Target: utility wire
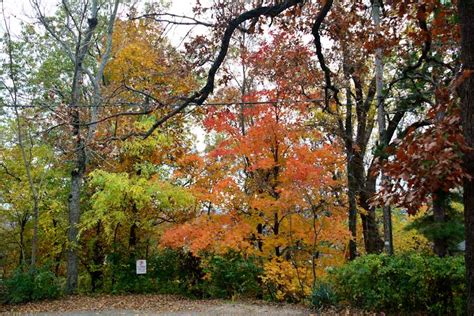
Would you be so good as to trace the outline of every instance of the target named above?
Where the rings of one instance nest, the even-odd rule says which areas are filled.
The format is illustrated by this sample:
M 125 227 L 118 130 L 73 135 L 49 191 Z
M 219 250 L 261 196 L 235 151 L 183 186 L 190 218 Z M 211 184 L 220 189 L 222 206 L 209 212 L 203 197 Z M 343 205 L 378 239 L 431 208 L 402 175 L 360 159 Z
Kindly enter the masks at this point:
M 255 101 L 243 102 L 239 101 L 235 102 L 212 102 L 203 104 L 200 106 L 220 106 L 243 105 L 262 105 L 266 104 L 289 103 L 303 103 L 320 102 L 324 102 L 324 99 L 313 99 L 299 100 L 281 99 L 283 100 Z M 51 109 L 53 106 L 35 105 L 18 105 L 4 104 L 0 106 L 0 107 L 5 108 L 36 108 Z M 133 107 L 144 107 L 140 104 L 105 104 L 96 106 L 100 108 L 110 108 Z M 75 107 L 84 108 L 92 108 L 92 106 L 79 105 Z
M 244 102 L 240 101 L 232 102 L 208 102 L 199 106 L 220 106 L 243 105 L 262 105 L 266 104 L 289 103 L 302 103 L 321 102 L 325 102 L 325 100 L 320 98 L 316 99 L 294 100 L 288 99 L 273 100 L 263 101 L 252 101 Z M 0 108 L 17 108 L 21 109 L 32 108 L 40 108 L 52 110 L 55 107 L 51 105 L 25 105 L 1 104 Z M 139 103 L 119 103 L 115 104 L 104 104 L 95 106 L 95 107 L 100 108 L 113 108 L 136 107 L 143 107 L 146 105 Z M 397 97 L 387 97 L 386 100 L 398 101 L 410 99 L 410 96 L 401 96 Z M 92 108 L 93 106 L 85 105 L 79 105 L 75 107 L 84 108 Z M 148 107 L 153 106 L 149 104 Z M 190 103 L 191 106 L 194 103 Z

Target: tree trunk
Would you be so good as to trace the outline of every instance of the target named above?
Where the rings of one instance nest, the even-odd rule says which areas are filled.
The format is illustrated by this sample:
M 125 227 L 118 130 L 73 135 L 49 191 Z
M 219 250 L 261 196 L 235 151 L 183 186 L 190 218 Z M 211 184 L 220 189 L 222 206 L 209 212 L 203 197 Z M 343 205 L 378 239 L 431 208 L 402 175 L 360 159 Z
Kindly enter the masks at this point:
M 88 23 L 88 28 L 85 33 L 83 41 L 79 40 L 77 53 L 75 59 L 75 66 L 71 92 L 70 113 L 70 123 L 72 127 L 72 132 L 71 136 L 75 143 L 74 149 L 75 161 L 74 167 L 71 173 L 71 189 L 69 199 L 69 221 L 68 240 L 69 244 L 68 251 L 66 293 L 73 294 L 77 291 L 78 277 L 78 225 L 80 221 L 81 210 L 80 207 L 80 197 L 83 179 L 86 169 L 87 160 L 86 149 L 86 143 L 81 134 L 81 129 L 82 123 L 79 109 L 81 98 L 81 88 L 83 80 L 82 76 L 84 71 L 83 66 L 85 59 L 92 41 L 92 37 L 98 23 L 97 15 L 98 13 L 98 0 L 93 0 L 90 5 L 91 11 L 91 17 L 87 19 Z
M 20 266 L 24 264 L 26 259 L 25 256 L 25 252 L 24 239 L 25 227 L 27 222 L 26 218 L 24 221 L 23 218 L 20 222 L 20 249 L 19 264 Z
M 136 223 L 134 223 L 130 226 L 129 239 L 129 248 L 130 252 L 134 253 L 137 243 L 137 227 Z
M 377 106 L 377 118 L 379 134 L 379 143 L 382 147 L 388 145 L 388 141 L 386 133 L 386 123 L 385 116 L 386 114 L 383 99 L 383 55 L 382 48 L 378 47 L 375 51 L 376 94 Z M 390 206 L 383 206 L 384 240 L 384 244 L 385 250 L 389 255 L 393 254 L 392 226 L 391 215 L 391 210 Z M 373 3 L 373 9 L 372 14 L 376 30 L 376 36 L 379 36 L 380 22 L 380 18 L 381 0 L 375 0 Z M 384 174 L 382 169 L 381 173 L 382 181 L 385 181 L 387 177 Z
M 68 239 L 67 270 L 66 294 L 74 294 L 77 288 L 78 280 L 78 225 L 80 221 L 81 209 L 80 197 L 81 193 L 83 178 L 85 173 L 87 161 L 86 154 L 85 143 L 81 135 L 81 119 L 79 110 L 80 94 L 80 87 L 82 79 L 82 63 L 85 57 L 79 58 L 75 66 L 75 72 L 73 80 L 72 88 L 70 109 L 71 113 L 70 123 L 72 127 L 72 139 L 75 140 L 74 151 L 75 161 L 73 170 L 71 172 L 71 185 L 69 199 L 69 218 Z
M 82 140 L 78 134 L 74 135 L 78 138 L 77 144 L 75 148 L 76 152 L 76 160 L 75 167 L 71 173 L 71 187 L 69 199 L 69 219 L 68 240 L 69 244 L 67 258 L 67 272 L 66 293 L 70 294 L 74 294 L 77 288 L 78 280 L 78 253 L 77 249 L 78 245 L 78 226 L 80 219 L 81 212 L 80 205 L 80 196 L 82 187 L 83 177 L 85 172 L 86 160 L 86 155 Z
M 349 242 L 349 260 L 354 260 L 357 255 L 357 246 L 356 242 L 357 232 L 357 199 L 356 201 L 357 186 L 354 179 L 352 168 L 352 164 L 349 162 L 347 162 L 348 189 L 348 193 L 349 207 L 348 212 L 349 230 L 351 233 L 351 239 Z
M 77 288 L 78 280 L 78 225 L 80 221 L 81 209 L 80 197 L 82 188 L 82 184 L 87 162 L 85 144 L 80 132 L 81 120 L 79 109 L 80 91 L 80 84 L 82 73 L 82 60 L 76 67 L 76 72 L 73 80 L 72 91 L 72 100 L 70 105 L 71 111 L 71 115 L 72 137 L 75 141 L 74 151 L 75 159 L 74 167 L 71 173 L 71 183 L 69 199 L 69 218 L 68 239 L 67 270 L 66 294 L 74 294 Z
M 371 206 L 369 201 L 375 195 L 375 178 L 370 175 L 366 178 L 363 162 L 363 157 L 360 152 L 355 152 L 353 159 L 353 171 L 356 182 L 357 180 L 358 194 L 358 201 L 360 205 L 365 211 L 365 214 L 360 212 L 360 218 L 361 216 L 364 241 L 364 245 L 367 253 L 380 253 L 383 249 L 383 242 L 378 227 L 375 214 L 375 208 Z
M 273 228 L 274 236 L 278 236 L 279 234 L 279 221 L 278 214 L 276 211 L 274 214 L 274 221 Z M 275 248 L 275 253 L 276 257 L 280 257 L 281 253 L 280 250 L 280 246 L 276 245 Z
M 382 249 L 383 245 L 379 233 L 375 218 L 375 209 L 370 206 L 368 202 L 375 190 L 369 194 L 367 191 L 367 179 L 365 175 L 364 163 L 365 149 L 367 146 L 366 140 L 367 126 L 367 109 L 362 101 L 363 97 L 359 88 L 356 94 L 354 105 L 351 88 L 351 77 L 355 85 L 360 87 L 360 82 L 356 81 L 352 75 L 351 62 L 344 45 L 343 50 L 343 70 L 346 83 L 346 102 L 345 125 L 345 143 L 347 159 L 348 182 L 349 196 L 349 228 L 354 237 L 356 234 L 356 224 L 357 204 L 361 205 L 366 211 L 366 213 L 360 213 L 363 226 L 364 245 L 367 253 L 379 253 Z M 354 138 L 353 109 L 355 104 L 356 109 L 357 121 L 357 132 Z M 353 251 L 355 245 L 350 245 L 350 250 L 352 246 L 351 258 L 356 255 Z
M 446 193 L 442 192 L 434 194 L 433 201 L 433 216 L 435 224 L 439 225 L 443 225 L 445 221 L 446 217 Z M 446 256 L 448 251 L 447 242 L 445 238 L 434 238 L 433 243 L 433 250 L 436 255 L 440 257 Z
M 346 86 L 345 88 L 346 92 L 346 106 L 345 121 L 345 130 L 343 131 L 345 140 L 346 161 L 348 197 L 349 206 L 348 211 L 348 227 L 351 234 L 351 239 L 349 242 L 349 260 L 354 260 L 357 256 L 357 196 L 360 188 L 357 183 L 357 178 L 355 172 L 355 166 L 354 162 L 355 158 L 354 141 L 353 135 L 354 133 L 353 120 L 352 116 L 353 110 L 352 96 L 350 88 L 350 73 L 347 60 L 347 53 L 345 47 L 343 47 L 343 54 L 344 64 L 343 69 Z
M 474 149 L 474 46 L 474 0 L 459 0 L 458 5 L 458 11 L 461 30 L 461 59 L 466 78 L 460 85 L 458 92 L 461 99 L 463 126 L 465 140 L 468 146 Z M 465 255 L 465 261 L 467 281 L 467 315 L 474 315 L 474 214 L 474 152 L 470 151 L 464 156 L 465 170 L 472 178 L 464 180 L 464 203 L 465 225 L 465 240 L 466 244 Z
M 92 251 L 92 258 L 93 266 L 90 272 L 92 292 L 94 292 L 97 290 L 99 282 L 100 282 L 103 276 L 102 266 L 105 258 L 102 250 L 102 246 L 100 242 L 101 228 L 101 222 L 99 221 L 96 227 L 96 238 L 94 241 Z

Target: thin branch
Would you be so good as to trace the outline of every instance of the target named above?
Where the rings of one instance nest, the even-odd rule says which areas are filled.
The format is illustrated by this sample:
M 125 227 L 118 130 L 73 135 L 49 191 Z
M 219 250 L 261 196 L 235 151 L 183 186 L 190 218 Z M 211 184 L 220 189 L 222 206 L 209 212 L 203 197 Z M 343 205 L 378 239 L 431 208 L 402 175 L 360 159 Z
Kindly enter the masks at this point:
M 69 4 L 67 0 L 62 0 L 62 4 L 64 8 L 68 18 L 69 18 L 72 20 L 75 27 L 78 31 L 80 29 L 78 24 L 71 11 L 69 7 Z M 73 30 L 69 27 L 69 21 L 66 21 L 65 25 L 73 37 L 75 41 L 77 41 L 77 37 Z
M 101 122 L 98 120 L 99 110 L 98 104 L 99 106 L 101 99 L 100 82 L 103 76 L 106 65 L 110 58 L 112 49 L 112 43 L 114 27 L 120 0 L 115 0 L 113 9 L 111 14 L 109 18 L 106 39 L 106 47 L 97 71 L 95 78 L 91 78 L 93 85 L 94 92 L 93 93 L 93 100 L 91 110 L 91 122 Z M 90 128 L 89 127 L 87 139 L 91 139 L 96 127 L 95 123 L 89 124 Z M 89 71 L 85 73 L 90 77 Z
M 72 62 L 73 63 L 77 62 L 76 61 L 75 56 L 68 45 L 63 41 L 53 28 L 51 24 L 48 22 L 46 17 L 41 10 L 40 6 L 39 5 L 38 0 L 31 0 L 31 3 L 37 14 L 40 22 L 45 28 L 48 33 L 61 45 Z
M 86 123 L 84 123 L 78 124 L 83 127 L 85 126 L 89 126 L 93 125 L 109 120 L 109 119 L 118 117 L 123 116 L 133 116 L 146 115 L 151 113 L 155 110 L 151 109 L 149 110 L 138 112 L 122 112 L 118 113 L 99 119 L 95 121 L 93 121 Z
M 7 166 L 2 162 L 0 162 L 0 166 L 4 169 L 6 174 L 15 179 L 16 181 L 21 182 L 22 180 L 17 176 L 10 172 Z
M 158 22 L 164 22 L 179 25 L 200 25 L 213 28 L 214 24 L 202 21 L 190 16 L 181 15 L 170 13 L 149 13 L 138 16 L 129 18 L 132 20 L 140 19 L 144 18 L 151 19 Z M 173 18 L 186 20 L 187 21 L 182 21 L 170 20 L 167 18 Z
M 219 52 L 208 73 L 206 85 L 199 91 L 195 93 L 182 103 L 175 106 L 173 110 L 161 118 L 155 121 L 152 127 L 142 135 L 145 138 L 149 137 L 157 128 L 174 116 L 182 111 L 191 104 L 202 105 L 213 91 L 215 83 L 215 77 L 227 54 L 229 47 L 230 41 L 234 32 L 243 22 L 260 17 L 260 16 L 275 17 L 287 9 L 302 3 L 305 1 L 301 0 L 287 0 L 272 6 L 259 7 L 245 12 L 230 21 L 224 32 Z
M 319 33 L 322 24 L 324 20 L 328 14 L 333 4 L 333 0 L 327 0 L 324 4 L 321 10 L 317 16 L 315 21 L 312 27 L 312 34 L 314 38 L 314 42 L 316 47 L 316 53 L 320 66 L 324 73 L 325 80 L 326 100 L 326 107 L 329 108 L 329 101 L 328 90 L 332 90 L 334 94 L 333 96 L 337 104 L 342 105 L 339 101 L 338 96 L 339 89 L 332 84 L 331 75 L 331 71 L 327 65 L 322 50 L 321 37 Z

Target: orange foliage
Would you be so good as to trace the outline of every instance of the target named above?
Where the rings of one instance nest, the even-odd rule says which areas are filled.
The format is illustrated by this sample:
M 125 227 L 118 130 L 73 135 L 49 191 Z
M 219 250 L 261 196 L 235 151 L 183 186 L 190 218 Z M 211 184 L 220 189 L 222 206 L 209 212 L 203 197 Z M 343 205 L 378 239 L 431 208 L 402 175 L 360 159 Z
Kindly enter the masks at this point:
M 223 251 L 232 249 L 263 258 L 268 272 L 268 283 L 272 278 L 270 271 L 291 265 L 301 280 L 292 280 L 300 285 L 284 285 L 289 292 L 308 291 L 316 277 L 325 273 L 325 267 L 341 264 L 344 260 L 344 251 L 350 237 L 346 227 L 346 208 L 343 187 L 345 183 L 343 150 L 340 143 L 324 136 L 322 132 L 308 124 L 308 110 L 311 102 L 279 102 L 280 99 L 305 100 L 303 94 L 309 93 L 315 96 L 314 92 L 295 89 L 296 83 L 303 87 L 313 80 L 306 58 L 310 54 L 297 43 L 289 43 L 291 37 L 276 33 L 272 42 L 262 44 L 262 48 L 253 53 L 246 53 L 243 61 L 251 70 L 254 80 L 259 80 L 259 76 L 271 77 L 275 88 L 252 91 L 240 97 L 246 102 L 257 102 L 251 105 L 208 108 L 204 123 L 206 130 L 219 136 L 204 157 L 193 155 L 182 159 L 179 175 L 191 177 L 191 189 L 201 201 L 203 215 L 189 223 L 171 228 L 164 233 L 160 244 L 170 247 L 182 247 L 198 255 L 202 251 Z M 236 89 L 229 88 L 219 92 L 222 99 L 235 97 Z M 279 50 L 284 50 L 290 58 L 277 60 Z M 299 70 L 299 76 L 293 76 L 295 67 Z
M 224 253 L 230 249 L 239 250 L 245 250 L 250 246 L 246 238 L 252 229 L 235 214 L 226 214 L 224 215 L 213 215 L 197 218 L 191 222 L 176 226 L 166 231 L 162 237 L 161 244 L 166 247 L 179 248 L 184 248 L 196 254 L 205 250 L 220 253 Z

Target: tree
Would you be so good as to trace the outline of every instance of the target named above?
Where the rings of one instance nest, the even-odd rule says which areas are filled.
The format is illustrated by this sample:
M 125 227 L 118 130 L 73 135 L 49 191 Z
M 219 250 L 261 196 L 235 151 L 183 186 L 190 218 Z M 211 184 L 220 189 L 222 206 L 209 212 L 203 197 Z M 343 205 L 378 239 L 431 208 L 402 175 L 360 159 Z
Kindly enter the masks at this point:
M 393 145 L 387 148 L 387 152 L 394 153 L 395 159 L 383 162 L 383 167 L 387 176 L 379 193 L 379 199 L 385 205 L 395 205 L 407 208 L 410 214 L 416 214 L 423 205 L 432 204 L 433 219 L 439 226 L 439 237 L 434 239 L 434 252 L 440 256 L 446 256 L 448 243 L 441 229 L 447 217 L 450 190 L 458 188 L 461 184 L 465 175 L 464 169 L 462 165 L 462 156 L 466 149 L 462 134 L 460 123 L 461 119 L 459 110 L 450 98 L 447 90 L 437 92 L 437 105 L 428 112 L 427 120 L 434 124 L 421 131 L 411 127 L 404 136 L 396 141 L 397 148 Z
M 368 253 L 380 252 L 383 246 L 378 229 L 375 216 L 375 209 L 369 205 L 369 200 L 375 192 L 375 179 L 370 173 L 365 171 L 364 163 L 375 120 L 374 116 L 373 103 L 376 91 L 375 82 L 371 75 L 367 74 L 367 62 L 364 55 L 371 51 L 365 45 L 368 41 L 368 33 L 351 33 L 354 23 L 369 24 L 364 15 L 365 8 L 357 4 L 338 4 L 337 10 L 330 12 L 333 5 L 333 1 L 327 1 L 321 8 L 312 27 L 312 34 L 315 40 L 316 54 L 325 78 L 325 88 L 326 109 L 336 117 L 338 131 L 338 135 L 344 141 L 346 153 L 348 185 L 349 212 L 349 226 L 354 239 L 356 238 L 357 205 L 360 204 L 366 211 L 360 214 L 362 221 L 365 248 Z M 337 22 L 324 33 L 336 42 L 338 55 L 336 59 L 343 78 L 336 78 L 332 71 L 328 66 L 322 50 L 320 30 L 323 22 L 327 18 Z M 355 240 L 350 243 L 350 258 L 354 259 L 357 254 Z M 346 100 L 344 105 L 338 94 L 344 90 Z M 332 98 L 335 105 L 331 108 L 329 103 Z M 352 23 L 348 23 L 347 16 L 351 17 Z
M 430 198 L 433 202 L 434 219 L 442 226 L 446 216 L 446 202 L 450 189 L 458 186 L 464 174 L 460 163 L 462 154 L 465 149 L 458 124 L 459 114 L 455 103 L 446 86 L 453 78 L 460 63 L 456 60 L 457 44 L 454 39 L 458 36 L 451 17 L 455 14 L 453 6 L 449 3 L 436 2 L 420 4 L 408 3 L 401 1 L 392 4 L 395 15 L 406 15 L 408 20 L 417 21 L 422 35 L 408 33 L 404 35 L 412 40 L 424 42 L 420 56 L 405 52 L 410 62 L 408 67 L 398 67 L 400 74 L 387 85 L 390 91 L 406 94 L 398 100 L 400 104 L 394 116 L 411 120 L 410 124 L 400 131 L 394 141 L 388 140 L 377 148 L 377 169 L 387 169 L 383 182 L 384 188 L 378 194 L 383 206 L 387 207 L 391 204 L 407 207 L 410 213 L 416 213 L 421 205 Z M 446 255 L 446 242 L 437 237 L 434 244 L 437 254 Z M 397 125 L 389 121 L 388 130 Z M 452 51 L 453 55 L 443 54 L 447 50 Z M 409 108 L 406 103 L 415 101 Z M 396 159 L 391 158 L 396 153 Z
M 375 48 L 375 83 L 376 89 L 377 111 L 377 118 L 379 134 L 379 143 L 384 146 L 387 146 L 386 133 L 386 113 L 383 102 L 383 89 L 384 85 L 383 78 L 383 51 L 381 47 Z M 385 251 L 389 254 L 393 254 L 392 218 L 390 206 L 383 206 L 384 240 Z M 378 32 L 380 31 L 380 18 L 382 2 L 378 0 L 372 2 L 372 15 L 375 26 L 376 36 L 380 36 Z M 382 178 L 386 177 L 382 174 Z
M 3 86 L 8 90 L 10 98 L 10 105 L 13 106 L 16 126 L 16 141 L 21 153 L 21 158 L 28 181 L 29 188 L 33 202 L 32 208 L 33 218 L 33 235 L 31 249 L 31 269 L 35 269 L 36 264 L 38 241 L 39 204 L 40 197 L 39 196 L 37 187 L 33 180 L 31 164 L 32 166 L 32 156 L 28 157 L 27 154 L 27 149 L 33 147 L 31 136 L 29 139 L 30 141 L 28 145 L 26 141 L 28 131 L 24 127 L 24 121 L 20 110 L 19 97 L 20 91 L 19 86 L 21 83 L 19 76 L 19 69 L 16 67 L 18 62 L 15 59 L 21 50 L 21 45 L 19 42 L 16 46 L 12 40 L 9 27 L 4 10 L 2 10 L 6 30 L 5 35 L 5 52 L 8 59 L 5 66 L 8 67 L 8 80 L 2 80 Z M 6 83 L 10 81 L 10 85 Z
M 458 92 L 461 99 L 462 117 L 462 124 L 464 132 L 464 138 L 470 149 L 464 156 L 464 166 L 468 176 L 464 180 L 464 202 L 466 243 L 465 260 L 468 286 L 467 290 L 468 294 L 467 312 L 468 316 L 474 314 L 474 151 L 471 150 L 474 148 L 474 78 L 473 74 L 474 70 L 474 42 L 473 38 L 474 30 L 474 1 L 470 0 L 460 0 L 458 3 L 458 10 L 461 35 L 461 52 L 462 70 Z
M 27 260 L 31 262 L 31 253 L 34 236 L 35 224 L 32 220 L 34 213 L 34 202 L 25 186 L 29 182 L 25 167 L 22 163 L 22 151 L 16 142 L 17 128 L 14 118 L 4 121 L 7 125 L 2 130 L 0 157 L 0 175 L 3 180 L 0 186 L 0 197 L 2 205 L 0 215 L 3 224 L 0 235 L 6 246 L 1 250 L 6 261 L 5 270 L 12 270 L 18 265 L 27 265 Z M 36 265 L 40 265 L 47 261 L 58 265 L 65 246 L 64 234 L 65 230 L 64 204 L 66 201 L 65 194 L 67 183 L 65 168 L 58 163 L 54 150 L 49 144 L 33 143 L 26 146 L 31 179 L 37 191 L 38 197 L 37 212 L 42 216 L 38 216 L 36 243 L 37 249 L 37 260 Z M 22 131 L 28 131 L 30 140 L 39 128 L 30 122 L 28 128 Z
M 107 270 L 104 260 L 110 256 L 131 262 L 140 257 L 147 258 L 152 253 L 162 226 L 168 223 L 179 223 L 193 216 L 195 211 L 194 198 L 182 184 L 173 178 L 179 159 L 191 151 L 191 136 L 188 128 L 190 121 L 184 117 L 176 118 L 169 128 L 144 139 L 136 138 L 120 140 L 121 136 L 128 134 L 130 130 L 139 133 L 147 130 L 155 118 L 168 110 L 164 104 L 171 102 L 195 87 L 195 78 L 180 53 L 175 50 L 163 36 L 162 29 L 158 22 L 138 20 L 116 20 L 112 43 L 111 60 L 105 67 L 103 79 L 106 83 L 102 88 L 103 101 L 100 122 L 95 129 L 96 141 L 88 147 L 96 153 L 89 161 L 89 165 L 92 170 L 87 178 L 89 203 L 81 221 L 81 258 L 84 266 L 90 275 L 94 291 Z M 126 111 L 120 105 L 135 109 Z
M 78 275 L 78 225 L 80 221 L 81 209 L 81 194 L 83 179 L 87 165 L 87 144 L 93 133 L 101 99 L 100 86 L 105 66 L 110 56 L 113 28 L 119 4 L 119 0 L 114 1 L 110 8 L 105 35 L 105 49 L 100 61 L 92 68 L 87 59 L 99 22 L 99 4 L 97 0 L 75 3 L 72 8 L 68 1 L 63 1 L 60 13 L 64 15 L 64 19 L 51 19 L 45 16 L 41 9 L 40 2 L 36 0 L 32 2 L 40 23 L 55 42 L 66 54 L 73 66 L 72 73 L 72 80 L 67 100 L 68 106 L 68 117 L 71 128 L 70 135 L 72 140 L 74 163 L 71 172 L 71 187 L 69 201 L 69 223 L 68 238 L 69 242 L 67 284 L 66 291 L 73 294 L 77 289 Z M 85 100 L 82 94 L 85 74 L 87 75 L 92 85 L 92 99 L 90 103 Z M 89 119 L 84 119 L 81 115 L 81 107 L 85 107 L 90 109 Z M 87 129 L 86 135 L 81 134 L 81 130 L 84 126 L 85 121 Z M 63 38 L 59 35 L 65 30 L 69 38 Z
M 327 266 L 341 263 L 344 259 L 344 251 L 349 237 L 345 228 L 344 198 L 342 194 L 343 178 L 343 163 L 340 145 L 332 139 L 326 137 L 311 124 L 306 112 L 311 104 L 311 85 L 314 78 L 306 63 L 309 52 L 289 34 L 282 32 L 273 34 L 272 41 L 259 43 L 258 50 L 246 53 L 242 61 L 255 83 L 245 95 L 241 95 L 240 87 L 227 87 L 218 92 L 219 100 L 239 100 L 235 106 L 209 108 L 204 124 L 210 132 L 220 135 L 205 159 L 211 163 L 197 163 L 195 168 L 210 166 L 224 172 L 212 181 L 196 181 L 194 186 L 205 185 L 203 189 L 196 188 L 197 192 L 207 191 L 211 182 L 212 195 L 200 195 L 204 200 L 203 215 L 187 225 L 175 227 L 167 231 L 161 241 L 165 246 L 186 247 L 198 255 L 203 250 L 213 251 L 238 250 L 247 255 L 253 254 L 263 260 L 266 275 L 264 282 L 278 291 L 277 299 L 294 299 L 306 295 Z M 257 89 L 257 83 L 267 79 L 274 89 Z M 215 176 L 213 168 L 200 173 L 205 176 Z M 284 280 L 277 280 L 278 273 L 286 274 Z M 283 50 L 288 57 L 282 57 Z
M 224 30 L 222 36 L 220 47 L 219 45 L 217 56 L 214 58 L 211 66 L 207 73 L 205 85 L 200 90 L 193 93 L 181 102 L 174 105 L 172 110 L 165 115 L 157 119 L 147 132 L 138 134 L 138 136 L 148 137 L 158 128 L 167 121 L 175 116 L 191 105 L 201 106 L 208 98 L 214 90 L 216 75 L 219 69 L 223 63 L 229 49 L 230 42 L 235 31 L 240 28 L 241 24 L 250 20 L 256 21 L 253 24 L 257 23 L 260 17 L 265 17 L 274 18 L 289 9 L 293 9 L 304 2 L 301 0 L 291 0 L 265 6 L 260 2 L 257 7 L 243 12 L 232 18 L 224 17 L 227 19 L 224 23 Z M 130 134 L 129 137 L 136 135 L 137 134 Z
M 376 160 L 385 160 L 384 148 L 390 145 L 397 131 L 404 128 L 404 121 L 413 119 L 413 114 L 418 115 L 434 102 L 432 96 L 434 91 L 451 79 L 456 72 L 456 59 L 442 53 L 448 48 L 456 52 L 455 44 L 456 32 L 452 22 L 453 8 L 449 3 L 434 2 L 424 3 L 397 1 L 383 4 L 381 22 L 375 36 L 370 32 L 357 32 L 371 24 L 366 14 L 368 8 L 361 4 L 338 4 L 337 10 L 331 10 L 333 3 L 328 0 L 320 11 L 313 29 L 318 59 L 325 75 L 326 99 L 332 101 L 337 105 L 332 112 L 339 117 L 337 125 L 340 137 L 344 137 L 347 145 L 348 161 L 349 191 L 354 206 L 358 201 L 367 213 L 363 226 L 367 252 L 379 251 L 381 245 L 376 229 L 375 210 L 370 203 L 376 192 Z M 370 139 L 374 124 L 375 112 L 372 108 L 377 79 L 369 75 L 367 70 L 372 67 L 366 56 L 376 54 L 381 47 L 384 53 L 386 84 L 382 97 L 383 105 L 379 109 L 378 123 L 379 132 L 383 131 L 386 120 L 385 134 L 371 150 L 374 157 L 370 156 Z M 335 62 L 331 58 L 329 68 L 321 43 L 321 35 L 330 36 L 335 42 L 341 55 Z M 435 81 L 425 75 L 429 66 L 434 68 Z M 321 26 L 325 19 L 335 23 L 320 32 Z M 334 62 L 338 64 L 342 78 L 338 78 L 332 66 Z M 352 206 L 351 219 L 353 232 L 355 228 L 355 210 Z M 427 125 L 421 121 L 412 126 L 422 127 Z M 348 27 L 348 31 L 340 32 L 341 27 Z M 364 168 L 364 164 L 369 158 L 368 167 Z M 350 33 L 350 40 L 344 37 Z M 415 27 L 420 32 L 412 32 Z M 325 52 L 331 57 L 334 53 Z M 346 100 L 345 105 L 342 99 L 342 95 Z M 353 27 L 358 23 L 362 24 L 358 27 Z M 340 12 L 346 12 L 341 17 Z

